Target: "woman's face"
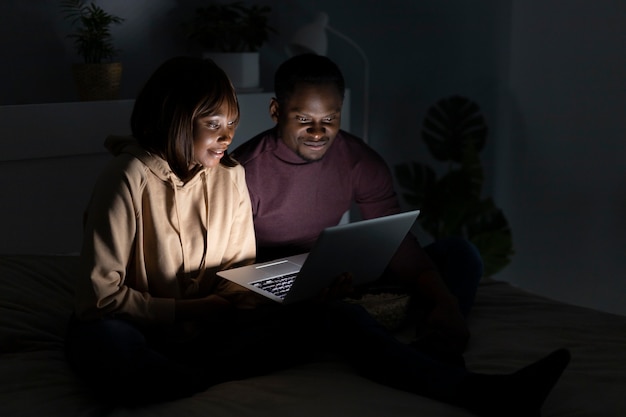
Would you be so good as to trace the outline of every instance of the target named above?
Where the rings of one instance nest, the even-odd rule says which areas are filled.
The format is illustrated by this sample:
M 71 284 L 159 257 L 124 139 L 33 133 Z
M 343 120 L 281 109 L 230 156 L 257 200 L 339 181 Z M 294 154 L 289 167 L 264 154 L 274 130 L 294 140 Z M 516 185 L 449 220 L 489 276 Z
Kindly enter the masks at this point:
M 206 168 L 210 168 L 218 165 L 225 152 L 232 141 L 236 126 L 237 112 L 233 111 L 227 102 L 223 102 L 214 114 L 212 114 L 198 118 L 194 122 L 194 161 Z

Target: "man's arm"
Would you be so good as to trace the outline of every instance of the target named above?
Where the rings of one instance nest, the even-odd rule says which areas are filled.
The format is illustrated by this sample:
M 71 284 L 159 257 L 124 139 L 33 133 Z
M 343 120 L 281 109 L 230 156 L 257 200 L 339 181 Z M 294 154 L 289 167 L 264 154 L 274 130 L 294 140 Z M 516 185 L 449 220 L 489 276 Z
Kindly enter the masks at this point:
M 469 332 L 459 307 L 457 299 L 451 294 L 435 264 L 411 233 L 404 240 L 391 261 L 384 279 L 386 283 L 402 286 L 412 294 L 412 303 L 417 304 L 426 317 L 426 330 L 429 335 L 423 335 L 426 340 L 443 340 L 449 350 L 460 352 L 464 350 L 469 336 Z M 398 199 L 394 189 L 391 172 L 381 157 L 370 149 L 360 160 L 355 177 L 355 196 L 363 218 L 375 218 L 399 212 L 400 208 Z
M 388 279 L 407 289 L 412 294 L 411 307 L 411 314 L 425 318 L 425 325 L 418 336 L 418 343 L 429 348 L 438 350 L 444 353 L 461 354 L 466 347 L 470 334 L 456 298 L 449 290 L 435 264 L 413 236 L 409 234 L 405 239 L 396 253 L 388 268 Z

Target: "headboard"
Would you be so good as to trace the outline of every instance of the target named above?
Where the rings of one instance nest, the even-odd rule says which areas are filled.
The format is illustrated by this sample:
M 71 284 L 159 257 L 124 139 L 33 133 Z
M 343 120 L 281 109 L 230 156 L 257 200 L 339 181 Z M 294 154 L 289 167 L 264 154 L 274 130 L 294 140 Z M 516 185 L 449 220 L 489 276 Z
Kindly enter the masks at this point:
M 121 100 L 4 106 L 0 106 L 0 189 L 2 193 L 2 202 L 0 206 L 0 222 L 2 237 L 0 241 L 0 253 L 63 254 L 80 252 L 82 214 L 97 176 L 110 156 L 103 146 L 104 138 L 110 134 L 130 134 L 129 120 L 134 100 Z M 232 148 L 259 132 L 272 126 L 268 111 L 271 93 L 240 94 L 241 121 Z

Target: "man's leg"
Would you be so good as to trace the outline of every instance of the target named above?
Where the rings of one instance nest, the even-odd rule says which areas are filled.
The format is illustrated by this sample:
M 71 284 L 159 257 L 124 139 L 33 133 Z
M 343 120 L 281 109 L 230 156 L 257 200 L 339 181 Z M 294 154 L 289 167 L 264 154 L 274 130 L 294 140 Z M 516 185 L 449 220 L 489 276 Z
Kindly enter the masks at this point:
M 437 267 L 443 280 L 451 294 L 455 296 L 458 302 L 460 312 L 466 319 L 473 305 L 478 285 L 483 273 L 483 266 L 480 254 L 472 243 L 464 239 L 456 237 L 449 237 L 430 244 L 423 249 L 429 255 Z M 415 293 L 409 302 L 408 317 L 411 322 L 416 324 L 416 330 L 417 340 L 411 345 L 416 349 L 445 362 L 460 366 L 465 366 L 461 348 L 457 343 L 451 344 L 437 332 L 433 332 L 429 319 L 434 305 L 428 300 Z
M 460 309 L 462 314 L 467 317 L 472 307 L 475 297 L 478 285 L 483 275 L 483 264 L 481 256 L 478 250 L 472 243 L 465 239 L 454 237 L 448 238 L 436 241 L 428 245 L 424 249 L 437 266 L 450 292 L 457 297 Z
M 570 361 L 570 355 L 567 350 L 561 349 L 511 374 L 497 375 L 478 374 L 461 367 L 441 362 L 423 353 L 408 347 L 394 338 L 392 334 L 369 315 L 361 306 L 338 302 L 329 306 L 327 317 L 331 345 L 364 376 L 382 384 L 466 408 L 481 416 L 539 417 L 542 404 Z

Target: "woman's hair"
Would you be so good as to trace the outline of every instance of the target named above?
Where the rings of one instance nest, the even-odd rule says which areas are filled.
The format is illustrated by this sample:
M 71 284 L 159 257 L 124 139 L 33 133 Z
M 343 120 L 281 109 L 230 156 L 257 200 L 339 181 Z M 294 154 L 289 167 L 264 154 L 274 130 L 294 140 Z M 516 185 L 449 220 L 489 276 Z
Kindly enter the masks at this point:
M 297 55 L 282 63 L 277 70 L 274 77 L 274 90 L 278 104 L 284 104 L 291 96 L 299 84 L 310 84 L 314 85 L 331 84 L 335 85 L 342 99 L 344 98 L 345 90 L 345 82 L 341 71 L 337 65 L 331 60 L 324 56 L 309 53 L 307 54 Z
M 236 111 L 236 124 L 239 120 L 239 105 L 234 88 L 226 73 L 210 59 L 183 56 L 168 59 L 153 73 L 141 90 L 135 102 L 131 118 L 131 126 L 132 134 L 144 148 L 164 158 L 172 170 L 184 182 L 194 174 L 190 167 L 194 161 L 193 149 L 194 131 L 194 121 L 199 118 L 214 114 L 225 101 L 232 111 Z M 223 165 L 231 167 L 238 164 L 226 153 L 220 161 Z

